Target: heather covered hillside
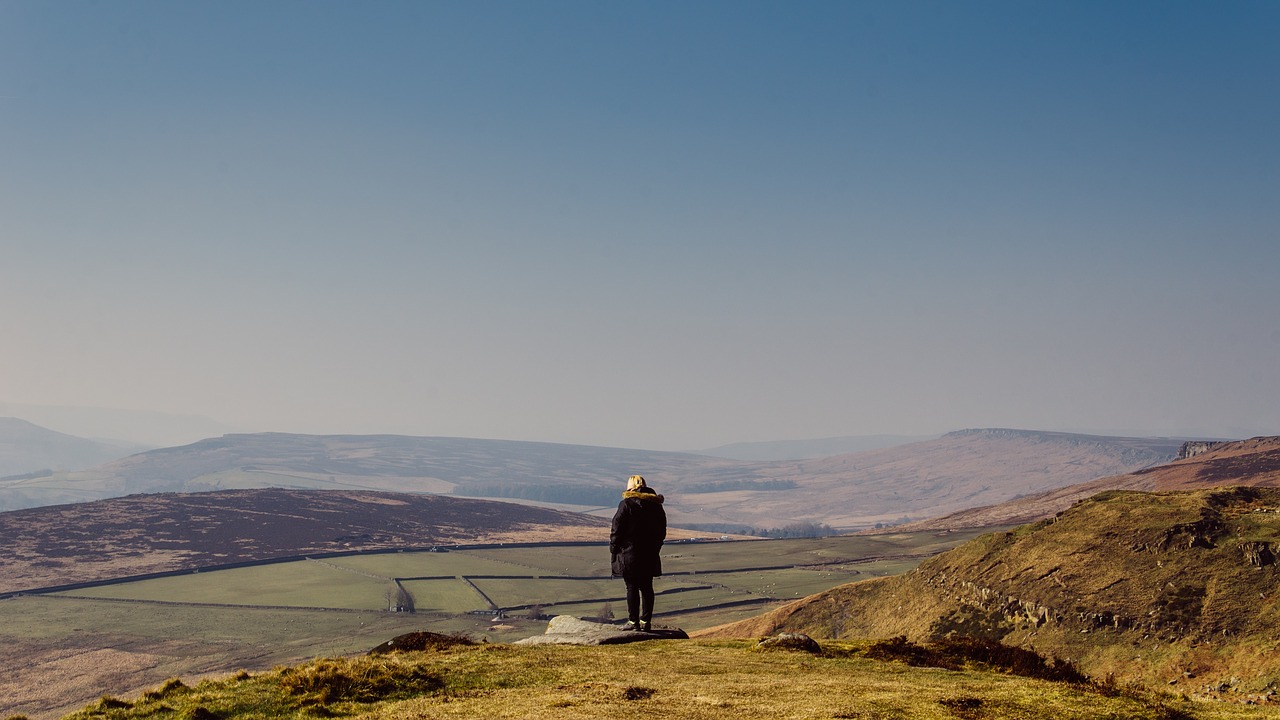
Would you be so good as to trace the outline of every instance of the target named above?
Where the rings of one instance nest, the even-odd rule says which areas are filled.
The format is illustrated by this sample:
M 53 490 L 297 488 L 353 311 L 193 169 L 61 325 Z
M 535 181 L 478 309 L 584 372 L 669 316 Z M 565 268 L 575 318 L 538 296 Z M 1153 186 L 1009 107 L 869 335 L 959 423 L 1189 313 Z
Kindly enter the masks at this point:
M 490 542 L 608 541 L 608 521 L 578 514 L 497 502 L 437 496 L 359 491 L 315 491 L 264 489 L 200 493 L 135 495 L 81 504 L 56 506 L 0 513 L 0 538 L 4 538 L 5 552 L 0 557 L 0 593 L 40 587 L 123 577 L 138 574 L 328 552 L 429 547 L 438 544 Z
M 131 451 L 123 447 L 99 442 L 54 431 L 17 418 L 0 417 L 0 482 L 49 476 L 55 471 L 80 470 L 125 456 Z

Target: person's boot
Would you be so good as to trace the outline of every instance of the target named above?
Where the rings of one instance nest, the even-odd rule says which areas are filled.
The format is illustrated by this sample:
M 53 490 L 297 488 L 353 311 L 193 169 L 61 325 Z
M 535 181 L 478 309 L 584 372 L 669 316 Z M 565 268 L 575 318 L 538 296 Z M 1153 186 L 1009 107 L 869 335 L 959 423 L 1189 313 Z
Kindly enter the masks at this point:
M 641 623 L 634 620 L 629 620 L 620 628 L 623 630 L 632 631 L 641 629 Z
M 641 631 L 647 632 L 651 631 L 651 625 L 650 621 L 641 621 L 638 625 L 638 629 Z

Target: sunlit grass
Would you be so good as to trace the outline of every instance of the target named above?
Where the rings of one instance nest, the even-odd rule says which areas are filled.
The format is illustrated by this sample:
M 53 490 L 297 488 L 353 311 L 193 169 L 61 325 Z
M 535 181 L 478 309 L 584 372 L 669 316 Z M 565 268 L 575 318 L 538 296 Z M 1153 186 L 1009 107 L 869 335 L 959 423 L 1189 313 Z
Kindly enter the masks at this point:
M 201 719 L 352 717 L 389 720 L 393 718 L 612 718 L 625 717 L 752 720 L 782 718 L 1036 718 L 1150 720 L 1277 717 L 1274 711 L 1219 703 L 1193 703 L 1170 696 L 1126 693 L 1083 685 L 1030 679 L 986 670 L 920 668 L 865 658 L 857 646 L 832 646 L 824 656 L 792 652 L 754 652 L 749 642 L 694 642 L 666 641 L 604 647 L 483 645 L 387 656 L 321 659 L 299 666 L 208 681 L 189 687 L 173 681 L 136 699 L 107 698 L 71 716 L 69 720 L 153 718 Z

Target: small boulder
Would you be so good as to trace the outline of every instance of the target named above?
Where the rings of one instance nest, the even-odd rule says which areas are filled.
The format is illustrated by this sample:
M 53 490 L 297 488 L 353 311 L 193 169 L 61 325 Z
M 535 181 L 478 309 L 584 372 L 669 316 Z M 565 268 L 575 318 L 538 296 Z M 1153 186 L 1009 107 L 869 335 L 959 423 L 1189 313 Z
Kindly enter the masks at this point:
M 778 635 L 761 639 L 753 649 L 762 651 L 771 650 L 784 650 L 808 652 L 814 654 L 820 654 L 822 650 L 819 644 L 809 636 L 799 633 L 782 633 Z

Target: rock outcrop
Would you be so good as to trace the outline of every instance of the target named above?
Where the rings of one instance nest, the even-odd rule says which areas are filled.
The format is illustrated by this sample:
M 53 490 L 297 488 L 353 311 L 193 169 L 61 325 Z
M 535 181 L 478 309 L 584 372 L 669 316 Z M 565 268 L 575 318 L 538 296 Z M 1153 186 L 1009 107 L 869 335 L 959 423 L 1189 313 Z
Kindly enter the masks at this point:
M 688 635 L 681 629 L 656 628 L 650 631 L 625 630 L 616 625 L 589 621 L 565 615 L 560 615 L 551 619 L 544 634 L 519 640 L 514 644 L 521 645 L 556 644 L 597 645 L 619 644 L 643 641 L 669 639 L 688 639 Z

